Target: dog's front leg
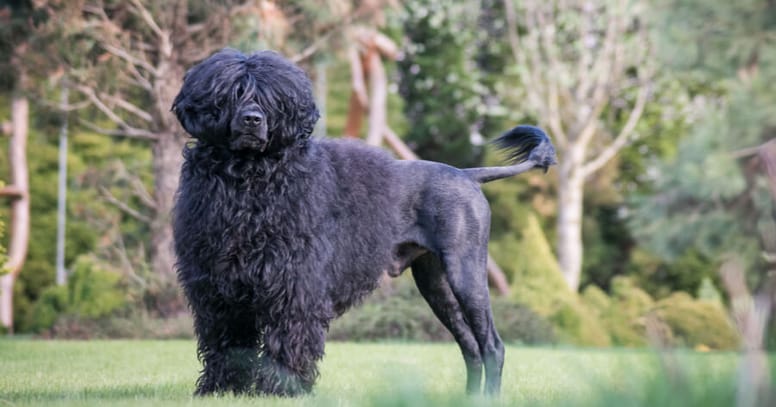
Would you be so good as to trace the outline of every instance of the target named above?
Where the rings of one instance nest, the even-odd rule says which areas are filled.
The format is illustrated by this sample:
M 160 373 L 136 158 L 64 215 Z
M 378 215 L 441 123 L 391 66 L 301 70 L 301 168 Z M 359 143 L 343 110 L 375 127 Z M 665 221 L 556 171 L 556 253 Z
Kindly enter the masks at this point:
M 259 394 L 283 396 L 295 396 L 310 392 L 318 375 L 317 364 L 324 354 L 325 328 L 326 324 L 318 320 L 292 319 L 283 319 L 276 324 L 265 327 L 263 336 L 261 354 L 256 379 L 256 390 Z
M 204 308 L 199 304 L 199 309 L 194 311 L 195 327 L 198 338 L 198 354 L 203 364 L 203 369 L 197 383 L 196 395 L 202 396 L 215 393 L 232 392 L 236 394 L 248 392 L 251 388 L 254 369 L 257 363 L 258 353 L 258 336 L 249 317 L 237 315 L 226 315 L 216 312 L 215 308 Z

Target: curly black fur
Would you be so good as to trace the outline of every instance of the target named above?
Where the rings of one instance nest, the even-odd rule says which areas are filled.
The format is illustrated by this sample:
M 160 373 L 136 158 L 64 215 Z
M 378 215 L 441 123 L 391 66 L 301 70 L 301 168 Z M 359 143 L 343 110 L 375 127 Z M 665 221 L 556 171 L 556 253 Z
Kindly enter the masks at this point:
M 309 393 L 318 375 L 317 363 L 324 354 L 324 340 L 329 323 L 375 288 L 384 271 L 395 277 L 410 265 L 418 288 L 461 347 L 467 367 L 467 390 L 478 393 L 484 364 L 487 391 L 498 392 L 503 361 L 503 346 L 492 321 L 485 270 L 490 211 L 478 184 L 546 165 L 547 156 L 533 162 L 530 156 L 515 166 L 461 170 L 438 163 L 397 161 L 383 151 L 354 141 L 335 141 L 309 138 L 318 116 L 308 79 L 303 71 L 274 52 L 265 51 L 247 55 L 226 48 L 189 70 L 172 108 L 182 125 L 197 141 L 186 148 L 173 221 L 178 276 L 194 315 L 199 355 L 204 367 L 197 384 L 197 395 L 226 392 L 281 395 Z M 504 147 L 520 148 L 527 140 L 520 137 L 505 141 Z

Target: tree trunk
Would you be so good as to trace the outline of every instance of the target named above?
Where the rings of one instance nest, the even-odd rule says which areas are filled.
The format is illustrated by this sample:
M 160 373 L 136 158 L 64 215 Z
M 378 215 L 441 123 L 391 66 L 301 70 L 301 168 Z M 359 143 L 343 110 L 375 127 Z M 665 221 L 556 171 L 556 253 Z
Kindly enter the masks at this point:
M 26 154 L 29 118 L 29 103 L 27 98 L 16 95 L 12 101 L 12 132 L 9 147 L 9 159 L 11 167 L 11 188 L 16 191 L 12 199 L 9 233 L 8 261 L 6 266 L 8 273 L 0 277 L 0 324 L 13 333 L 13 288 L 15 280 L 21 270 L 26 257 L 28 246 L 30 227 L 29 181 Z
M 164 316 L 174 315 L 185 310 L 185 304 L 178 288 L 176 277 L 171 216 L 176 191 L 178 187 L 180 171 L 183 160 L 182 151 L 187 138 L 170 109 L 182 83 L 184 68 L 172 58 L 172 50 L 169 44 L 160 45 L 167 57 L 158 64 L 157 71 L 157 78 L 154 84 L 156 105 L 154 110 L 155 122 L 161 126 L 158 136 L 152 147 L 152 155 L 154 178 L 154 200 L 156 205 L 154 218 L 151 224 L 151 266 L 158 281 L 157 292 L 152 293 L 155 301 L 154 307 Z
M 579 164 L 584 154 L 582 149 L 576 145 L 565 150 L 559 165 L 558 216 L 557 224 L 558 242 L 557 248 L 559 264 L 569 288 L 576 292 L 579 287 L 583 256 L 583 245 L 581 233 L 582 225 L 584 178 Z
M 156 301 L 155 308 L 164 316 L 174 315 L 184 309 L 184 303 L 177 287 L 175 269 L 175 258 L 173 250 L 173 236 L 171 222 L 171 213 L 174 202 L 174 196 L 177 189 L 182 161 L 182 149 L 185 141 L 180 132 L 171 131 L 160 135 L 160 139 L 153 145 L 154 194 L 156 206 L 155 216 L 151 224 L 151 266 L 158 280 L 158 292 L 153 293 Z

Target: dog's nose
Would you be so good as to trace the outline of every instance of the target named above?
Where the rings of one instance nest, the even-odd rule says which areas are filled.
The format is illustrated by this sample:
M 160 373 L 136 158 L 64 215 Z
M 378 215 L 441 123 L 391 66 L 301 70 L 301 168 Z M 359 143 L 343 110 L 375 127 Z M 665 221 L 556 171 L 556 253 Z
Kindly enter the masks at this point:
M 243 113 L 242 117 L 242 121 L 243 125 L 251 127 L 255 127 L 261 124 L 263 117 L 260 113 L 253 111 Z

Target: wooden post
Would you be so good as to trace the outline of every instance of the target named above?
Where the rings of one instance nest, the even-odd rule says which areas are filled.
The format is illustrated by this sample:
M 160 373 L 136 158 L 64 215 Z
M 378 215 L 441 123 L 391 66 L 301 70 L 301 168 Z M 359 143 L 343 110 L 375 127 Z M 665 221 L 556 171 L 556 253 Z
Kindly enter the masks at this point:
M 5 196 L 11 198 L 11 216 L 9 228 L 8 227 L 10 239 L 8 250 L 8 260 L 5 266 L 8 272 L 0 278 L 0 325 L 13 333 L 13 288 L 15 280 L 22 268 L 27 254 L 30 226 L 29 183 L 26 155 L 26 148 L 29 119 L 29 103 L 26 97 L 19 95 L 15 95 L 12 101 L 11 117 L 11 136 L 9 144 L 9 160 L 11 167 L 11 184 L 0 191 L 0 196 Z

